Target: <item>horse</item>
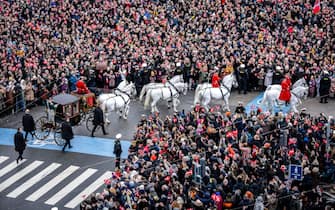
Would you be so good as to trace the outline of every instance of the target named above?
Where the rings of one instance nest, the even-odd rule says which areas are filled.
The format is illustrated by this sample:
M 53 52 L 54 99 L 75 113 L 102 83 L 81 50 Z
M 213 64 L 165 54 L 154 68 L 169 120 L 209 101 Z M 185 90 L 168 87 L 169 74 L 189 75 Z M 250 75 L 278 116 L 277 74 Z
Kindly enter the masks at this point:
M 140 101 L 142 101 L 144 97 L 148 90 L 156 88 L 160 88 L 165 87 L 165 84 L 161 83 L 150 83 L 145 85 L 144 85 L 141 90 L 139 98 Z M 177 75 L 173 77 L 169 80 L 172 84 L 173 84 L 181 82 L 185 82 L 183 80 L 183 76 L 181 75 Z
M 223 99 L 225 103 L 225 109 L 229 111 L 229 99 L 232 86 L 237 87 L 238 85 L 235 75 L 233 73 L 224 77 L 219 88 L 213 88 L 211 84 L 209 83 L 199 84 L 196 89 L 195 94 L 194 102 L 194 106 L 199 103 L 206 109 L 208 110 L 209 109 L 208 105 L 211 99 L 215 99 L 218 100 Z
M 280 89 L 277 88 L 279 87 L 270 88 L 272 87 L 267 88 L 264 94 L 263 98 L 261 102 L 261 105 L 265 106 L 268 110 L 272 112 L 273 111 L 273 107 L 276 105 L 276 101 L 279 106 L 285 102 L 279 103 L 278 103 L 281 90 L 281 86 L 279 84 Z M 304 98 L 306 99 L 308 94 L 308 87 L 298 86 L 293 89 L 292 88 L 291 95 L 290 103 L 293 112 L 298 113 L 296 106 L 297 105 L 301 103 L 301 99 Z
M 160 112 L 159 111 L 156 105 L 159 100 L 161 99 L 167 101 L 172 101 L 172 105 L 174 110 L 174 112 L 178 112 L 177 107 L 178 106 L 180 102 L 178 98 L 180 94 L 186 95 L 188 87 L 188 84 L 183 82 L 173 83 L 172 84 L 171 80 L 166 83 L 164 87 L 161 87 L 153 89 L 148 89 L 146 95 L 144 106 L 145 110 L 149 105 L 151 99 L 153 100 L 152 101 L 150 105 L 151 107 L 151 111 L 152 113 L 156 112 Z
M 129 84 L 127 81 L 124 81 L 119 84 L 120 85 L 116 88 L 115 93 L 107 94 L 102 94 L 98 97 L 97 102 L 100 104 L 100 108 L 104 111 L 105 115 L 106 123 L 111 123 L 108 119 L 108 113 L 114 111 L 118 113 L 120 118 L 122 117 L 126 120 L 129 112 L 129 107 L 130 99 L 135 96 L 136 96 L 136 89 L 134 83 L 130 82 Z

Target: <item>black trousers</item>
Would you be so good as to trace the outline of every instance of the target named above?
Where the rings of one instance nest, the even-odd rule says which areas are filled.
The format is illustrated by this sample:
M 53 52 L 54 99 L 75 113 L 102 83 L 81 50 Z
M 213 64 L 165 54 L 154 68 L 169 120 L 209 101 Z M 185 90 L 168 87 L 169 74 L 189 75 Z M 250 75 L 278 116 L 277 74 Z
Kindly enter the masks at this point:
M 116 168 L 120 168 L 120 164 L 121 160 L 120 156 L 117 156 L 115 162 L 115 168 L 118 167 Z
M 104 128 L 104 123 L 103 123 L 99 125 L 98 124 L 94 125 L 94 126 L 92 130 L 91 136 L 94 136 L 94 133 L 97 127 L 100 126 L 102 127 L 103 134 L 106 135 L 105 126 Z
M 238 91 L 240 94 L 242 90 L 245 95 L 247 92 L 248 86 L 247 82 L 248 83 L 247 79 L 245 78 L 241 78 L 238 82 L 239 88 L 238 86 Z
M 322 93 L 322 95 L 320 92 L 320 103 L 325 103 L 329 100 L 328 99 L 329 94 Z
M 62 150 L 64 151 L 67 145 L 70 149 L 71 146 L 70 141 L 72 139 L 65 139 L 66 143 L 64 145 Z
M 32 131 L 26 131 L 25 134 L 25 141 L 27 141 L 28 133 L 30 133 L 33 139 L 34 137 L 34 132 Z
M 24 158 L 22 156 L 24 151 L 22 150 L 23 151 L 18 151 L 19 155 L 17 159 L 18 161 L 20 159 L 21 160 Z

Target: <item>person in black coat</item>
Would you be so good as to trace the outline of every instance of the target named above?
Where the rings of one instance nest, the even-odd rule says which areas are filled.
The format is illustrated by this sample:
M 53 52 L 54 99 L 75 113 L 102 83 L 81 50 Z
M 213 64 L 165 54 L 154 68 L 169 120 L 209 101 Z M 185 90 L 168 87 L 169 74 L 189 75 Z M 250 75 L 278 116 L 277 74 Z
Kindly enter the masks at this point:
M 30 115 L 30 110 L 28 109 L 26 109 L 25 113 L 22 118 L 23 129 L 25 132 L 25 136 L 24 140 L 27 141 L 28 132 L 29 133 L 30 133 L 32 137 L 33 138 L 34 138 L 35 124 L 35 122 L 31 114 Z
M 247 90 L 248 86 L 247 81 L 248 83 L 248 72 L 246 68 L 245 69 L 245 64 L 242 63 L 237 69 L 236 73 L 236 77 L 238 82 L 238 93 L 240 94 L 242 90 L 244 94 L 247 94 Z
M 324 74 L 320 81 L 320 85 L 319 89 L 320 95 L 320 103 L 328 103 L 328 98 L 331 85 L 331 78 L 330 80 L 328 71 L 325 71 L 323 72 Z
M 23 160 L 23 157 L 22 156 L 24 151 L 26 147 L 26 141 L 25 141 L 23 136 L 22 129 L 20 126 L 17 130 L 17 132 L 14 136 L 14 138 L 15 152 L 16 150 L 19 154 L 18 158 L 16 160 L 18 164 L 19 160 Z
M 122 151 L 122 149 L 120 139 L 123 136 L 120 133 L 116 135 L 116 139 L 115 141 L 113 153 L 117 156 L 116 157 L 115 167 L 120 168 L 120 163 L 121 159 L 120 159 Z
M 94 137 L 94 133 L 97 127 L 100 126 L 102 127 L 103 134 L 106 135 L 107 135 L 106 130 L 105 132 L 104 122 L 104 118 L 102 109 L 99 106 L 99 104 L 96 104 L 96 109 L 95 107 L 94 113 L 93 124 L 94 126 L 92 130 L 91 137 Z
M 67 145 L 70 148 L 68 149 L 72 148 L 70 141 L 72 139 L 73 139 L 74 134 L 73 133 L 72 127 L 70 123 L 70 119 L 67 117 L 66 121 L 64 121 L 61 125 L 61 134 L 62 138 L 66 141 L 65 146 L 64 144 L 62 151 L 64 152 Z

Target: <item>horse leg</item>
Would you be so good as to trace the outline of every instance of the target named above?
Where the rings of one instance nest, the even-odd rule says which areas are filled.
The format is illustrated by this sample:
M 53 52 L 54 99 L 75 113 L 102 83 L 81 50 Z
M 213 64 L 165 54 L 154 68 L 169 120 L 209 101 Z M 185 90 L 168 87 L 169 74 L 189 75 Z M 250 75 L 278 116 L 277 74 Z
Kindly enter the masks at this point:
M 153 97 L 153 100 L 151 104 L 151 113 L 152 113 L 156 112 L 154 111 L 157 110 L 156 104 L 157 102 Z
M 177 100 L 179 99 L 172 99 L 173 108 L 174 112 L 178 112 L 177 107 Z
M 105 123 L 110 124 L 111 123 L 109 119 L 108 118 L 108 112 L 106 112 L 105 115 Z
M 128 119 L 127 118 L 129 111 L 129 105 L 128 103 L 125 107 L 124 112 L 124 119 Z
M 228 96 L 225 96 L 224 98 L 225 108 L 229 113 L 230 110 L 229 105 Z
M 208 98 L 203 98 L 202 105 L 205 109 L 207 112 L 209 110 L 209 106 L 208 105 L 210 101 L 210 99 Z

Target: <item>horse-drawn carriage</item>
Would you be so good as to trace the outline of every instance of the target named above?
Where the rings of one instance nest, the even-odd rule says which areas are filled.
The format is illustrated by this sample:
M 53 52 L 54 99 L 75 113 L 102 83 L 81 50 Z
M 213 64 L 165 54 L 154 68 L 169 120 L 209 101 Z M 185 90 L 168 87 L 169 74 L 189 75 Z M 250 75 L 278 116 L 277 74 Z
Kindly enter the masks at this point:
M 83 102 L 83 98 L 77 96 L 73 94 L 66 94 L 62 93 L 62 94 L 57 95 L 50 99 L 46 101 L 46 115 L 39 118 L 36 122 L 36 131 L 35 135 L 38 140 L 45 140 L 50 134 L 53 130 L 55 143 L 62 146 L 64 143 L 64 141 L 61 137 L 61 123 L 65 121 L 68 117 L 70 119 L 70 123 L 74 126 L 79 124 L 86 119 L 86 114 L 89 113 L 93 105 L 91 106 Z

